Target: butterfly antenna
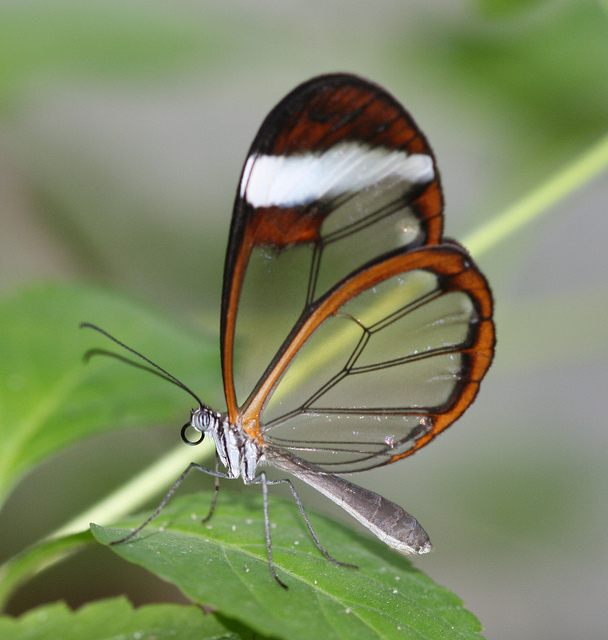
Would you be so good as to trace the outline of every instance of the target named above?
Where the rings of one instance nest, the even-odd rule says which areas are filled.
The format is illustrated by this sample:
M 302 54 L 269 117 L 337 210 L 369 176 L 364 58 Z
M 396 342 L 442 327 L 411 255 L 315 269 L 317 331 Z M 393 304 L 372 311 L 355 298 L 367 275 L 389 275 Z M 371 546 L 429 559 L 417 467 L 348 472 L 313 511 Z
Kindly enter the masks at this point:
M 190 394 L 198 403 L 201 407 L 205 406 L 198 396 L 187 386 L 173 375 L 137 351 L 125 344 L 109 333 L 98 326 L 84 322 L 79 325 L 82 328 L 89 328 L 94 330 L 108 338 L 118 345 L 144 361 L 162 373 L 166 379 Z

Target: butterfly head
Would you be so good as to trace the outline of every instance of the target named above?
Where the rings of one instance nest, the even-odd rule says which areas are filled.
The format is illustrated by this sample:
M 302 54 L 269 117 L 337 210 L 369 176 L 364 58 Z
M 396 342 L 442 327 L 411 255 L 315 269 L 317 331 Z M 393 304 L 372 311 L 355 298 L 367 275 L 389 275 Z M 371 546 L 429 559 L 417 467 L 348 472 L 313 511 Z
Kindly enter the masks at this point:
M 190 420 L 182 427 L 181 434 L 182 439 L 187 445 L 195 446 L 203 442 L 206 432 L 217 428 L 221 420 L 221 414 L 213 410 L 204 404 L 200 404 L 198 408 L 191 410 Z M 195 440 L 188 439 L 187 431 L 190 427 L 201 435 Z

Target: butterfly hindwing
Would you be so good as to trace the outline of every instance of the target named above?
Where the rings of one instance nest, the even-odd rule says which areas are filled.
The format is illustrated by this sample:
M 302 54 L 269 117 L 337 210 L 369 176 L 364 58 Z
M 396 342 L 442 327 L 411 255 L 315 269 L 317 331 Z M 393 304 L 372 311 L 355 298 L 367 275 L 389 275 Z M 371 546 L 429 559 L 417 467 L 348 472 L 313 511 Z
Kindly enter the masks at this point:
M 486 281 L 464 249 L 452 243 L 410 251 L 406 250 L 362 268 L 315 303 L 290 335 L 288 347 L 265 378 L 244 413 L 244 419 L 259 415 L 265 443 L 287 450 L 330 472 L 352 472 L 396 461 L 424 445 L 460 416 L 476 395 L 480 381 L 491 362 L 494 343 L 491 296 Z

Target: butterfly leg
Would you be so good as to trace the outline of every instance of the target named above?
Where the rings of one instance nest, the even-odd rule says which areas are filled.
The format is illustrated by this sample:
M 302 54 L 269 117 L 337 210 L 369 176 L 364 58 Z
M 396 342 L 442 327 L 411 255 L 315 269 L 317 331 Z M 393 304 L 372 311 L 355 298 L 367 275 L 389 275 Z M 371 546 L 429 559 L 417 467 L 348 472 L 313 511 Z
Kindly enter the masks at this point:
M 214 491 L 211 503 L 208 514 L 201 520 L 202 524 L 208 522 L 211 518 L 214 512 L 218 496 L 220 483 L 219 466 L 219 457 L 216 451 L 215 460 L 215 470 L 216 474 L 214 478 Z
M 313 540 L 318 548 L 324 555 L 327 559 L 341 566 L 356 569 L 358 569 L 358 566 L 353 564 L 343 562 L 336 559 L 324 548 L 315 532 L 304 508 L 301 500 L 291 480 L 286 478 L 267 482 L 269 484 L 288 484 L 295 501 L 306 524 Z
M 118 540 L 111 542 L 110 545 L 115 545 L 124 543 L 131 539 L 144 529 L 144 528 L 158 517 L 175 492 L 185 479 L 191 470 L 195 469 L 204 473 L 215 477 L 219 482 L 219 478 L 231 478 L 228 474 L 220 472 L 216 469 L 214 470 L 208 469 L 196 463 L 192 462 L 188 466 L 175 482 L 161 501 L 158 507 L 150 517 L 126 536 Z M 215 501 L 212 501 L 212 508 L 215 504 Z
M 262 485 L 263 497 L 264 519 L 266 542 L 268 562 L 271 574 L 277 583 L 286 590 L 288 590 L 288 586 L 279 578 L 276 572 L 273 559 L 269 514 L 268 497 L 268 486 L 269 482 L 265 473 L 261 472 L 253 481 L 253 483 L 259 483 Z M 270 484 L 276 484 L 273 480 Z
M 356 565 L 343 562 L 336 559 L 324 548 L 315 532 L 305 511 L 300 498 L 292 482 L 286 478 L 278 480 L 269 480 L 263 471 L 251 483 L 262 484 L 264 513 L 264 520 L 266 539 L 268 563 L 271 574 L 278 584 L 284 588 L 289 589 L 287 585 L 281 581 L 276 572 L 273 558 L 270 528 L 268 497 L 268 486 L 273 485 L 287 483 L 294 497 L 296 503 L 312 537 L 316 545 L 327 559 L 341 566 L 357 569 Z

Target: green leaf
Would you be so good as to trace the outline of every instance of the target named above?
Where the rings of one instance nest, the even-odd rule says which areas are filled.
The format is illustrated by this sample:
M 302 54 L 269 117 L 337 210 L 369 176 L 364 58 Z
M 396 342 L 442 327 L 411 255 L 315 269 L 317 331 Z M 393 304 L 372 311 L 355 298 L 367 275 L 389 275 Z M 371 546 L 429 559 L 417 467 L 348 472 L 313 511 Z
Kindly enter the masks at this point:
M 0 617 L 0 637 L 4 640 L 45 640 L 52 638 L 67 640 L 115 640 L 119 638 L 137 638 L 149 640 L 228 640 L 246 637 L 252 637 L 231 632 L 214 616 L 204 614 L 198 607 L 168 604 L 144 606 L 136 609 L 124 598 L 116 598 L 85 605 L 77 611 L 72 611 L 63 603 L 56 603 L 37 608 L 16 619 L 5 617 Z
M 261 496 L 221 494 L 216 512 L 209 523 L 202 523 L 211 497 L 204 494 L 179 499 L 170 504 L 156 520 L 131 541 L 110 547 L 121 557 L 145 567 L 163 579 L 176 585 L 194 602 L 220 611 L 222 615 L 249 625 L 260 633 L 293 640 L 300 638 L 347 639 L 392 639 L 479 638 L 480 624 L 456 596 L 435 584 L 404 558 L 377 542 L 319 516 L 311 515 L 312 526 L 328 551 L 342 561 L 358 565 L 358 570 L 342 567 L 328 561 L 315 546 L 296 506 L 292 501 L 272 499 L 270 505 L 274 560 L 279 577 L 290 587 L 286 592 L 270 576 L 266 554 Z M 94 536 L 105 544 L 125 536 L 130 529 L 115 529 L 92 526 Z M 128 526 L 139 525 L 146 515 L 139 515 Z
M 78 329 L 80 322 L 86 321 L 98 324 L 173 372 L 193 388 L 205 390 L 205 397 L 217 398 L 220 379 L 216 341 L 193 335 L 143 308 L 103 291 L 74 286 L 51 285 L 30 288 L 17 293 L 0 303 L 0 502 L 21 475 L 52 454 L 79 440 L 97 433 L 123 427 L 145 426 L 183 417 L 185 403 L 184 392 L 160 377 L 136 367 L 128 366 L 114 358 L 97 355 L 90 350 L 119 352 L 122 359 L 130 355 L 96 332 Z M 87 363 L 84 357 L 88 352 L 91 356 Z

